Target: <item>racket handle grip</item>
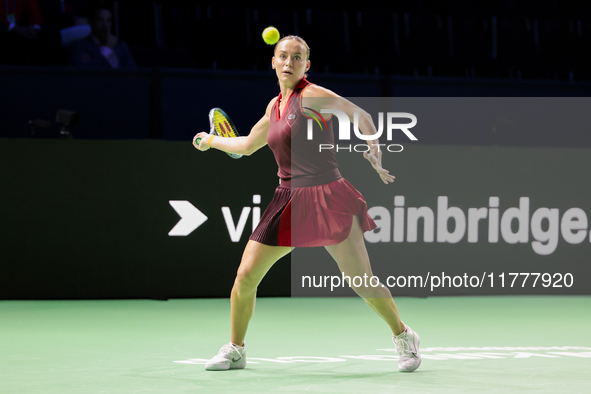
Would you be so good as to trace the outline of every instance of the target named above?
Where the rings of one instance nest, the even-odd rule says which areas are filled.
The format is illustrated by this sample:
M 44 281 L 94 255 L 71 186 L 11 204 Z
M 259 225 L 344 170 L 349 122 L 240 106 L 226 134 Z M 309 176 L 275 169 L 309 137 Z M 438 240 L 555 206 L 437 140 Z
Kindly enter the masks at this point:
M 195 141 L 198 146 L 201 140 L 201 137 L 198 137 Z

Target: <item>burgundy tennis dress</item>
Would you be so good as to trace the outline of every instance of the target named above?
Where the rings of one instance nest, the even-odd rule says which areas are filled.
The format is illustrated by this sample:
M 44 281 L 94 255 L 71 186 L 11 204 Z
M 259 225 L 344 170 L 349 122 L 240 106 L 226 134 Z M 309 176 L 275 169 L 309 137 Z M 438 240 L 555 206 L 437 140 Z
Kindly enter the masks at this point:
M 307 124 L 309 117 L 305 115 L 301 103 L 302 90 L 311 83 L 303 78 L 289 97 L 283 113 L 279 115 L 279 101 L 282 97 L 280 94 L 271 111 L 270 124 L 267 137 L 267 143 L 274 153 L 279 169 L 280 186 L 276 190 L 273 198 L 249 239 L 268 245 L 276 246 L 313 247 L 338 244 L 347 238 L 352 227 L 353 215 L 357 215 L 363 232 L 375 229 L 377 226 L 367 212 L 367 204 L 361 193 L 352 186 L 339 172 L 334 149 L 319 151 L 319 144 L 334 144 L 334 137 L 332 127 L 332 119 L 326 122 L 328 129 L 322 128 L 314 121 L 313 140 L 307 140 Z

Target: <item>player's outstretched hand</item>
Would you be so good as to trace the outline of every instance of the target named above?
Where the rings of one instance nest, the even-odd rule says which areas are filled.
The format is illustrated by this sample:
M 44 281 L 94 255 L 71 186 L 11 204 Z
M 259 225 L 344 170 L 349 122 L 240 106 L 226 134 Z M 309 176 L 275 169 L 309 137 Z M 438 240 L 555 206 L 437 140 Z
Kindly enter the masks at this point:
M 364 157 L 370 162 L 372 166 L 378 173 L 383 182 L 386 184 L 394 182 L 394 176 L 389 174 L 389 171 L 382 167 L 381 162 L 382 152 L 375 149 L 373 149 L 369 152 L 363 152 Z
M 205 151 L 211 148 L 207 142 L 211 135 L 205 132 L 201 132 L 197 134 L 196 134 L 193 139 L 193 144 L 195 148 L 201 151 Z M 201 138 L 201 140 L 197 144 L 196 140 L 197 138 Z

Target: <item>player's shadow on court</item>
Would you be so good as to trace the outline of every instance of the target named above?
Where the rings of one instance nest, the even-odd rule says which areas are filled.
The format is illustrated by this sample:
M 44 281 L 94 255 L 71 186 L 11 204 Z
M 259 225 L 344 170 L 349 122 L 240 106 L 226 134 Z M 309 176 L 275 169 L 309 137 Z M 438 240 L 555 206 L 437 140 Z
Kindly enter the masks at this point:
M 226 371 L 207 371 L 210 373 L 219 373 L 223 372 L 228 373 L 232 373 L 233 371 L 243 373 L 252 373 L 260 376 L 263 375 L 267 379 L 285 380 L 291 377 L 299 379 L 304 378 L 318 378 L 323 376 L 332 378 L 356 379 L 390 377 L 394 374 L 407 375 L 411 375 L 419 374 L 425 371 L 416 371 L 409 373 L 401 372 L 397 371 L 397 365 L 395 365 L 393 370 L 375 373 L 360 373 L 342 372 L 326 370 L 314 372 L 303 371 L 299 370 L 284 370 L 278 369 L 268 370 L 264 370 L 252 368 L 248 368 Z

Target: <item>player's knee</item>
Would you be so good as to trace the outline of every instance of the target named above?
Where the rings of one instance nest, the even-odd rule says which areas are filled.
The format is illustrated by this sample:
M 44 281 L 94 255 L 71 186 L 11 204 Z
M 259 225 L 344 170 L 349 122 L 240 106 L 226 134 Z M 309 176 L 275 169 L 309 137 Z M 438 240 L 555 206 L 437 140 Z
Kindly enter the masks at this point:
M 259 281 L 252 271 L 247 269 L 239 268 L 234 284 L 234 290 L 241 292 L 249 292 L 256 291 L 257 287 L 258 287 Z

